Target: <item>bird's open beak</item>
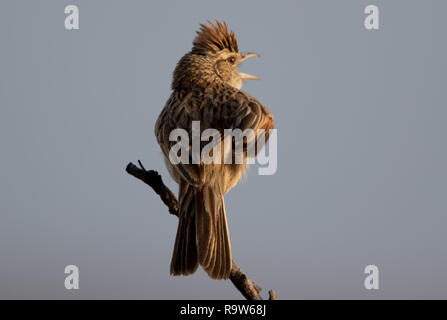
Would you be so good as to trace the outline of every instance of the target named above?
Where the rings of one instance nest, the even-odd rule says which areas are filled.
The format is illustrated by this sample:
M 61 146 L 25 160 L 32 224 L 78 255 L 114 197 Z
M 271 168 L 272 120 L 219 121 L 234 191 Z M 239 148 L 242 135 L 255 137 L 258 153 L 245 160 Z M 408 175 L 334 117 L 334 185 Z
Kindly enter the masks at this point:
M 253 80 L 258 80 L 260 79 L 256 76 L 245 73 L 239 73 L 239 75 L 240 75 L 242 79 Z
M 242 57 L 241 61 L 243 61 L 249 58 L 257 56 L 258 58 L 259 56 L 259 54 L 258 53 L 248 52 L 244 52 L 246 53 L 241 53 L 241 59 Z
M 259 54 L 251 52 L 247 52 L 245 53 L 241 53 L 241 62 L 244 61 L 249 58 L 254 57 L 259 57 Z M 253 75 L 248 74 L 244 73 L 239 73 L 242 79 L 253 80 L 259 80 L 259 78 Z

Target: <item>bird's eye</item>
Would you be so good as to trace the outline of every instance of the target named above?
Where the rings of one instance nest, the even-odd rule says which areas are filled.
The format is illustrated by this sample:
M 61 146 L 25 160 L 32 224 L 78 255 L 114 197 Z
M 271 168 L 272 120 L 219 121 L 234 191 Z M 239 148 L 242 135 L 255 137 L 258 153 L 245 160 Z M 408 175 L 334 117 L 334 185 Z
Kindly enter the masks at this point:
M 232 64 L 236 63 L 235 62 L 235 58 L 233 57 L 231 57 L 227 60 Z

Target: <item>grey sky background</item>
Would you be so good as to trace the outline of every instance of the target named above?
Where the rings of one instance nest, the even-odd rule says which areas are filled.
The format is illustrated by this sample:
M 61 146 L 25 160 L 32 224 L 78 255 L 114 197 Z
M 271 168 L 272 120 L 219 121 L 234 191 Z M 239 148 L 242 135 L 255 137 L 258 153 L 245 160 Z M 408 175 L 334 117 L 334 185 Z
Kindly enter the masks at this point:
M 171 277 L 168 270 L 178 222 L 149 188 L 124 172 L 127 163 L 141 159 L 146 167 L 158 170 L 170 188 L 177 190 L 167 172 L 153 134 L 154 123 L 170 93 L 171 74 L 178 59 L 189 50 L 199 23 L 222 18 L 235 31 L 241 50 L 260 52 L 262 58 L 249 60 L 240 70 L 260 76 L 261 81 L 246 83 L 243 88 L 272 110 L 278 132 L 278 172 L 272 176 L 258 176 L 256 168 L 225 197 L 234 258 L 244 271 L 263 288 L 264 297 L 272 287 L 281 299 L 336 298 L 447 298 L 447 216 L 446 80 L 447 54 L 445 15 L 447 3 L 439 1 L 153 1 L 77 1 L 1 1 L 0 11 L 0 298 L 120 299 L 237 299 L 242 298 L 229 281 L 211 281 L 201 269 L 191 277 Z M 368 3 L 380 7 L 380 31 L 365 31 L 363 10 Z M 64 30 L 64 7 L 70 3 L 80 6 L 80 31 Z M 380 267 L 380 290 L 365 291 L 363 268 L 370 263 Z M 64 287 L 64 266 L 74 264 L 80 268 L 80 290 L 67 291 Z

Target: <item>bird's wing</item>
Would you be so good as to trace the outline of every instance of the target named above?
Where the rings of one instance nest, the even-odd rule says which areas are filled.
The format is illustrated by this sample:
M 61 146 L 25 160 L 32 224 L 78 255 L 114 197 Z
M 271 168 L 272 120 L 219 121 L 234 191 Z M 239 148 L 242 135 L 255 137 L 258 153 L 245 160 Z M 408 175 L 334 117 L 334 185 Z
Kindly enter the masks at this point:
M 173 146 L 178 142 L 176 141 L 170 141 L 169 136 L 174 129 L 185 129 L 191 138 L 191 125 L 193 120 L 200 120 L 200 112 L 196 112 L 199 110 L 198 99 L 193 99 L 191 93 L 173 91 L 164 108 L 159 116 L 155 125 L 155 135 L 163 153 L 165 158 L 167 159 L 167 165 L 172 165 L 168 169 L 192 185 L 200 185 L 202 182 L 200 171 L 197 165 L 193 165 L 189 157 L 189 164 L 180 163 L 176 165 L 171 164 L 169 158 L 169 152 Z
M 255 138 L 263 131 L 265 135 L 265 141 L 268 140 L 270 131 L 274 126 L 274 121 L 273 116 L 267 108 L 265 107 L 253 97 L 247 93 L 240 91 L 232 97 L 234 98 L 228 100 L 221 106 L 223 114 L 222 121 L 226 129 L 239 129 L 243 131 L 247 129 L 253 129 Z M 256 154 L 260 148 L 256 147 Z M 254 142 L 259 143 L 256 138 Z
M 227 129 L 241 129 L 242 131 L 246 129 L 263 129 L 266 131 L 273 129 L 274 122 L 273 117 L 269 110 L 265 107 L 253 97 L 247 93 L 240 91 L 232 98 L 223 103 L 221 107 L 223 114 L 223 121 Z

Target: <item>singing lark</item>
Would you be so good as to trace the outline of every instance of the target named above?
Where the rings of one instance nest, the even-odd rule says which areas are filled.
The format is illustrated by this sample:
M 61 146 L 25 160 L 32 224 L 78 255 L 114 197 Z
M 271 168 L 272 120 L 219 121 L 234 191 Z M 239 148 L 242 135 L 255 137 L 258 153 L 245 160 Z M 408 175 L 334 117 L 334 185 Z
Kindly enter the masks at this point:
M 264 129 L 268 140 L 268 131 L 273 128 L 273 118 L 268 109 L 247 93 L 240 90 L 244 79 L 259 79 L 254 76 L 239 72 L 238 67 L 245 60 L 259 54 L 239 52 L 237 42 L 233 31 L 229 31 L 225 22 L 221 22 L 201 24 L 191 50 L 180 59 L 173 74 L 172 92 L 155 125 L 155 135 L 163 153 L 166 165 L 172 177 L 179 184 L 179 223 L 171 263 L 170 271 L 172 275 L 188 275 L 194 273 L 200 264 L 210 277 L 216 279 L 228 279 L 232 264 L 231 248 L 224 203 L 224 195 L 241 179 L 247 164 L 202 163 L 174 164 L 169 160 L 169 150 L 176 142 L 169 139 L 171 131 L 178 128 L 185 129 L 191 137 L 192 121 L 200 121 L 200 131 L 213 127 L 221 132 L 225 129 Z

